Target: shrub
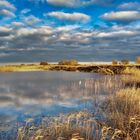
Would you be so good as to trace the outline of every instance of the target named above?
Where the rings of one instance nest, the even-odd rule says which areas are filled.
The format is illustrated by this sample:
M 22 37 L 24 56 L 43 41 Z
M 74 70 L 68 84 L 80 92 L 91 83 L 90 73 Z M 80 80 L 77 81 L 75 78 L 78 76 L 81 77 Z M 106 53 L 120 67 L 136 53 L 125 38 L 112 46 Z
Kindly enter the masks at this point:
M 126 59 L 122 60 L 121 61 L 122 64 L 127 65 L 129 64 L 129 60 L 124 60 Z
M 63 60 L 58 63 L 60 65 L 78 65 L 78 61 L 76 60 Z
M 48 65 L 48 62 L 47 62 L 43 61 L 45 62 L 40 62 L 40 65 Z
M 113 60 L 112 63 L 112 65 L 117 65 L 118 63 L 118 61 L 117 60 Z
M 140 56 L 136 58 L 136 63 L 139 64 L 140 64 Z
M 21 64 L 20 66 L 25 66 L 25 64 Z

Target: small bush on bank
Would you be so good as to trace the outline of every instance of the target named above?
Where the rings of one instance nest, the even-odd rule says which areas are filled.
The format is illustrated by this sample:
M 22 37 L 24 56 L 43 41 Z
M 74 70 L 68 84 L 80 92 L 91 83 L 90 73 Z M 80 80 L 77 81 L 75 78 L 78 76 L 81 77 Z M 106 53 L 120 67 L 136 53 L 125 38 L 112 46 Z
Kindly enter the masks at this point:
M 78 61 L 76 60 L 63 60 L 58 63 L 60 65 L 78 65 Z
M 136 64 L 140 64 L 140 56 L 136 58 Z
M 39 65 L 48 65 L 48 62 L 43 61 L 39 63 L 41 64 Z
M 122 60 L 121 59 L 121 64 L 126 65 L 130 64 L 129 63 L 129 60 L 124 60 L 126 59 Z
M 117 65 L 118 63 L 118 61 L 117 60 L 113 60 L 112 63 L 112 65 Z

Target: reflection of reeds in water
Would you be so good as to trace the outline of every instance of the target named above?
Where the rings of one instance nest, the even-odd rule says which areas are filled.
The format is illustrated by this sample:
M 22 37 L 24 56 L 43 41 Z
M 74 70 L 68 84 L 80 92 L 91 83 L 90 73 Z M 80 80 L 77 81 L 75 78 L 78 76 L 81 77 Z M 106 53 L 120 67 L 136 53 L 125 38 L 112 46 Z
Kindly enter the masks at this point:
M 115 91 L 121 89 L 119 88 L 123 88 L 124 85 L 122 79 L 117 76 L 101 76 L 100 78 L 94 79 L 96 78 L 91 79 L 81 80 L 77 82 L 71 82 L 70 85 L 66 86 L 65 85 L 63 86 L 58 87 L 57 91 L 61 94 L 62 93 L 67 92 L 65 91 L 71 92 L 72 97 L 74 93 L 75 95 L 81 95 L 83 93 L 86 95 L 101 95 L 108 94 L 106 95 L 114 93 Z M 65 94 L 68 96 L 70 96 L 69 94 Z M 76 92 L 78 94 L 75 94 Z
M 117 77 L 119 76 L 106 76 L 99 79 L 95 80 L 93 80 L 93 84 L 91 85 L 93 85 L 93 89 L 92 93 L 96 95 L 106 95 L 111 94 L 123 87 L 123 85 L 122 80 Z

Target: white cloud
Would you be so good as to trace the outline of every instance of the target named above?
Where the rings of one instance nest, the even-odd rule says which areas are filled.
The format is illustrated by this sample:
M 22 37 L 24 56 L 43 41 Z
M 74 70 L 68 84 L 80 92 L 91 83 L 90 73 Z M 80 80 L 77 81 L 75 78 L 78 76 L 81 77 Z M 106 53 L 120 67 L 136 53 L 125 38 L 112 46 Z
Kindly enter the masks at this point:
M 32 29 L 24 28 L 20 28 L 20 29 L 16 31 L 16 35 L 19 36 L 25 36 L 28 35 L 26 36 L 33 34 L 37 32 L 37 29 Z
M 29 15 L 31 16 L 23 17 L 23 19 L 22 19 L 24 23 L 31 26 L 37 24 L 41 22 L 41 19 L 38 18 L 33 15 Z
M 15 6 L 7 1 L 5 0 L 0 0 L 0 8 L 8 8 L 9 9 L 16 10 Z
M 21 14 L 25 14 L 30 12 L 32 10 L 28 9 L 23 9 L 21 12 Z
M 117 8 L 124 10 L 140 10 L 140 3 L 136 2 L 127 2 L 129 3 L 124 3 L 118 6 L 120 7 Z
M 11 18 L 16 17 L 14 13 L 16 9 L 14 5 L 5 0 L 0 0 L 0 17 L 4 18 L 8 18 L 6 17 Z
M 0 37 L 7 36 L 9 36 L 11 31 L 11 28 L 1 26 L 0 29 Z
M 51 4 L 56 6 L 60 6 L 73 7 L 77 7 L 77 5 L 80 5 L 78 4 L 82 2 L 79 0 L 47 0 L 47 2 Z
M 90 29 L 86 29 L 75 25 L 73 26 L 66 26 L 58 27 L 44 26 L 33 28 L 29 28 L 25 26 L 18 28 L 12 28 L 11 25 L 4 27 L 0 27 L 0 43 L 1 53 L 6 51 L 11 52 L 7 59 L 12 61 L 13 57 L 13 51 L 14 53 L 14 57 L 16 61 L 18 56 L 24 60 L 29 60 L 38 61 L 44 59 L 51 59 L 56 60 L 64 58 L 64 54 L 66 54 L 65 57 L 71 58 L 71 55 L 81 59 L 86 58 L 87 54 L 89 57 L 87 58 L 99 58 L 105 61 L 111 54 L 111 59 L 119 58 L 119 56 L 127 56 L 129 53 L 130 58 L 136 56 L 140 50 L 139 51 L 140 39 L 140 29 L 130 28 L 128 25 L 127 27 L 122 25 L 110 27 L 106 29 L 102 30 L 98 29 L 94 30 Z M 113 54 L 114 51 L 116 55 Z M 21 52 L 19 55 L 19 51 Z M 4 59 L 4 55 L 2 58 Z
M 119 31 L 105 32 L 99 32 L 101 33 L 97 34 L 97 37 L 103 38 L 106 37 L 122 37 L 126 36 L 124 37 L 134 36 L 138 34 L 138 32 L 134 31 L 120 30 Z
M 14 13 L 6 9 L 2 9 L 1 11 L 0 9 L 0 16 L 5 17 L 16 17 Z
M 94 4 L 97 5 L 95 4 L 104 5 L 108 4 L 108 6 L 111 2 L 112 4 L 112 0 L 103 0 L 105 1 L 101 0 L 47 0 L 48 3 L 55 6 L 61 6 L 73 8 L 79 7 L 92 5 Z
M 2 52 L 1 54 L 0 52 L 0 57 L 5 57 L 9 55 L 10 54 Z
M 71 13 L 57 12 L 51 12 L 46 15 L 53 17 L 54 17 L 60 20 L 74 21 L 77 22 L 86 22 L 90 21 L 90 16 L 87 15 L 82 13 L 78 13 L 74 12 L 76 13 Z
M 47 0 L 48 3 L 55 6 L 61 6 L 73 8 L 86 6 L 93 5 L 111 5 L 109 4 L 113 3 L 114 0 Z
M 25 25 L 21 22 L 15 22 L 17 21 L 11 23 L 11 25 L 12 28 L 19 28 Z
M 10 29 L 8 27 L 0 26 L 0 31 L 3 31 L 8 32 Z
M 67 26 L 62 26 L 57 28 L 58 31 L 61 31 L 68 32 L 72 30 L 75 30 L 81 27 L 77 25 L 65 25 Z
M 133 21 L 140 20 L 140 12 L 136 11 L 121 11 L 117 12 L 114 12 L 106 13 L 100 17 L 106 20 L 112 21 L 116 21 L 129 22 Z

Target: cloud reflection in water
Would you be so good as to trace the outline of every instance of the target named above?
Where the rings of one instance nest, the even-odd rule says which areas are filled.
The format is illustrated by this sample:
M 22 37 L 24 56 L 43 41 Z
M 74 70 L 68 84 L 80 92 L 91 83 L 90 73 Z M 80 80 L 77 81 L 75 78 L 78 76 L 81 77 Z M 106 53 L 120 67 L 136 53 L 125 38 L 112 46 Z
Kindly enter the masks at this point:
M 105 76 L 101 76 L 94 74 L 84 73 L 62 72 L 31 72 L 27 73 L 21 72 L 23 73 L 0 73 L 0 119 L 1 123 L 0 125 L 0 129 L 4 129 L 2 124 L 12 123 L 19 122 L 23 122 L 27 118 L 33 117 L 35 118 L 44 116 L 49 115 L 57 115 L 60 113 L 65 113 L 78 110 L 81 110 L 85 108 L 90 108 L 92 105 L 93 99 L 102 98 L 109 91 L 111 92 L 117 89 L 121 84 L 113 84 L 113 82 L 117 82 L 119 78 L 115 77 Z

